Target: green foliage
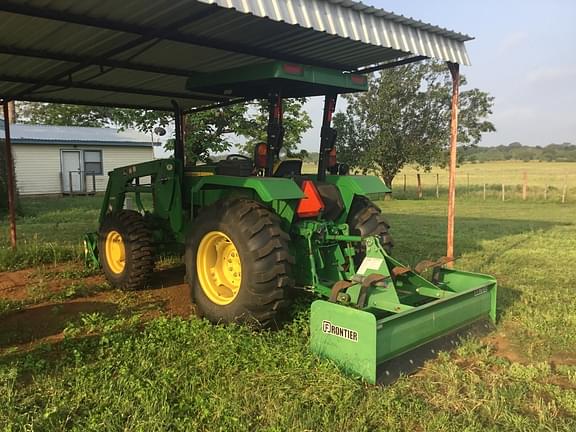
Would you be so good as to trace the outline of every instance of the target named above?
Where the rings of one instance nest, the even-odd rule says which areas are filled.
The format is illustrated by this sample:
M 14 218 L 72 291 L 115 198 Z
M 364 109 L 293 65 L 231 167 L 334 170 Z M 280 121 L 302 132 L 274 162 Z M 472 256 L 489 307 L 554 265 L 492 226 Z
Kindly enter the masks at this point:
M 206 162 L 209 158 L 211 154 L 226 152 L 232 145 L 231 138 L 238 124 L 243 120 L 248 108 L 244 105 L 240 104 L 220 109 L 205 111 L 187 115 L 185 126 L 185 150 L 187 161 L 192 164 L 198 161 Z M 171 140 L 167 145 L 167 149 L 173 149 L 174 141 Z
M 290 155 L 294 155 L 301 140 L 303 133 L 312 127 L 312 122 L 307 112 L 303 110 L 303 106 L 307 98 L 299 98 L 297 99 L 284 99 L 283 104 L 284 150 Z M 241 119 L 236 130 L 237 134 L 244 137 L 246 141 L 241 147 L 244 152 L 250 155 L 252 154 L 256 145 L 261 142 L 266 142 L 267 138 L 268 112 L 268 101 L 262 100 L 254 104 L 248 111 L 248 115 Z
M 54 104 L 38 102 L 18 102 L 16 106 L 18 113 L 18 121 L 26 123 L 68 126 L 103 127 L 109 125 L 115 109 L 106 107 L 95 107 L 80 105 Z
M 387 185 L 391 184 L 394 177 L 407 164 L 414 164 L 425 169 L 442 160 L 449 138 L 451 79 L 444 65 L 433 63 L 420 63 L 382 71 L 380 75 L 370 77 L 369 92 L 345 96 L 349 104 L 345 112 L 334 115 L 334 125 L 339 132 L 337 144 L 341 161 L 365 171 L 373 170 L 382 176 Z M 479 142 L 482 133 L 496 130 L 493 125 L 487 120 L 494 100 L 488 94 L 477 89 L 463 90 L 460 97 L 459 143 L 472 144 Z M 465 78 L 461 77 L 461 86 L 466 84 Z
M 251 154 L 256 143 L 267 141 L 268 102 L 263 100 L 250 105 L 242 104 L 194 113 L 186 115 L 185 130 L 185 153 L 189 163 L 209 160 L 211 154 L 227 151 L 232 145 L 234 135 L 244 137 L 247 142 L 241 147 L 246 153 Z M 20 119 L 30 123 L 76 126 L 104 127 L 113 125 L 125 128 L 134 128 L 144 132 L 149 132 L 158 126 L 166 126 L 173 121 L 173 113 L 147 110 L 122 109 L 29 102 L 23 102 L 18 105 Z M 296 151 L 303 133 L 312 127 L 311 119 L 303 107 L 306 100 L 302 99 L 286 99 L 284 103 L 285 149 L 291 154 Z M 169 140 L 166 145 L 167 150 L 174 150 L 174 140 Z

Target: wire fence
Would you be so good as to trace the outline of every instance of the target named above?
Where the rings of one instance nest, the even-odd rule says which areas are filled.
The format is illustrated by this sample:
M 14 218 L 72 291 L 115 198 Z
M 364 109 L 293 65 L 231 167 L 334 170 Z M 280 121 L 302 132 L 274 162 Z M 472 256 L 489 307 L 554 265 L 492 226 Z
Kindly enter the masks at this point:
M 501 181 L 494 177 L 488 178 L 471 174 L 459 175 L 456 184 L 456 193 L 459 198 L 467 198 L 483 200 L 516 201 L 520 200 L 560 202 L 561 203 L 576 202 L 576 173 L 568 175 L 552 178 L 550 182 L 536 181 L 531 182 L 529 173 L 523 173 L 516 183 L 514 178 L 507 176 L 505 180 Z M 400 174 L 394 180 L 392 185 L 393 197 L 401 199 L 442 199 L 448 196 L 448 175 L 435 173 L 417 173 L 415 174 Z

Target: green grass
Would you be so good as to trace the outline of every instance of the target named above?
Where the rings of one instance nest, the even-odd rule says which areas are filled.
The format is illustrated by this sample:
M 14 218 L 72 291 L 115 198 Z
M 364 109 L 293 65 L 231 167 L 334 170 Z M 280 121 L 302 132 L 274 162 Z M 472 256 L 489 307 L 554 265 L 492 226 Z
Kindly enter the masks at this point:
M 496 275 L 499 281 L 498 324 L 494 336 L 506 341 L 517 360 L 507 360 L 484 339 L 469 337 L 456 349 L 426 363 L 417 375 L 402 378 L 389 387 L 371 386 L 343 374 L 328 361 L 320 360 L 309 352 L 306 300 L 294 309 L 295 320 L 279 331 L 259 333 L 235 326 L 213 326 L 202 320 L 161 317 L 146 322 L 125 308 L 117 312 L 83 314 L 66 325 L 64 341 L 36 346 L 30 351 L 18 351 L 5 344 L 0 348 L 0 430 L 131 430 L 284 431 L 288 430 L 339 431 L 576 431 L 576 315 L 573 308 L 576 253 L 576 204 L 459 200 L 456 242 L 457 267 Z M 397 256 L 410 264 L 445 253 L 445 202 L 441 200 L 395 200 L 380 203 L 393 227 Z M 83 231 L 94 228 L 98 199 L 79 199 L 23 202 L 25 214 L 35 209 L 34 223 L 25 216 L 20 219 L 23 237 L 69 247 Z M 1 310 L 5 311 L 22 305 L 3 304 Z M 71 275 L 79 284 L 82 274 Z

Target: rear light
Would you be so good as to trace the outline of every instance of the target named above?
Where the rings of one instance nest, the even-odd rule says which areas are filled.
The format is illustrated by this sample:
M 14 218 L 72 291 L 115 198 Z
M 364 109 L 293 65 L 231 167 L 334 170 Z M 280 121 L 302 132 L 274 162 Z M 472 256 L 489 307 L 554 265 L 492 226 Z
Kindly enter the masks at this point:
M 303 180 L 301 187 L 305 196 L 300 200 L 296 212 L 299 218 L 317 217 L 324 209 L 324 204 L 321 198 L 319 193 L 314 184 L 311 180 Z
M 359 85 L 366 85 L 367 83 L 367 77 L 363 75 L 351 75 L 351 79 L 352 83 Z
M 258 143 L 255 149 L 255 153 L 254 162 L 257 168 L 265 168 L 267 165 L 267 160 L 268 148 L 266 143 Z
M 293 64 L 283 64 L 282 68 L 284 72 L 289 74 L 296 75 L 303 75 L 304 73 L 304 69 L 301 65 Z
M 336 166 L 337 162 L 337 154 L 336 149 L 334 146 L 328 153 L 327 163 L 327 167 L 330 168 Z

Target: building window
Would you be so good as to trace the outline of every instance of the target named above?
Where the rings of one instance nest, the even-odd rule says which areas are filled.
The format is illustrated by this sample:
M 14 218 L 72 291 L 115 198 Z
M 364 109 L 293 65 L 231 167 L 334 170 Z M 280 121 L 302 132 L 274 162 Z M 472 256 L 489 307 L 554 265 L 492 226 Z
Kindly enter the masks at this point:
M 90 174 L 101 175 L 103 174 L 102 157 L 102 152 L 98 150 L 89 150 L 91 151 L 86 150 L 84 153 L 84 167 L 86 174 Z

